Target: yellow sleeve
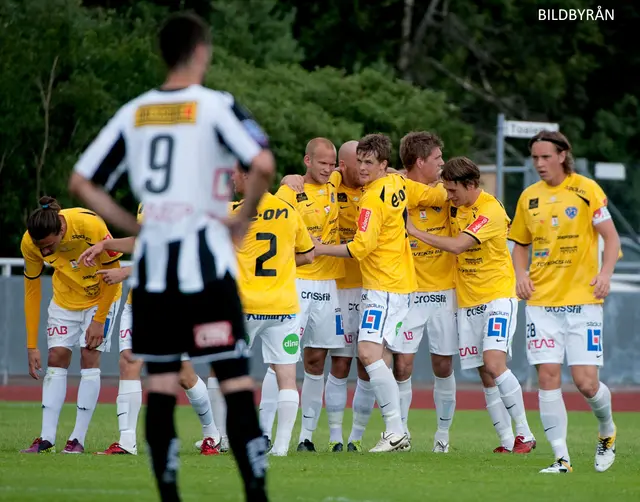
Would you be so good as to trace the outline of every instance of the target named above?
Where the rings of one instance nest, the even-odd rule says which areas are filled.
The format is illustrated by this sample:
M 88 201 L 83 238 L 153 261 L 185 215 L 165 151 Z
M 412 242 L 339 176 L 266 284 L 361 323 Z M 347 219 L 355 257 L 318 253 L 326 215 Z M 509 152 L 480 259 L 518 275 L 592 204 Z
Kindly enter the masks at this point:
M 507 216 L 497 200 L 479 209 L 476 219 L 465 228 L 463 232 L 471 236 L 480 244 L 505 232 L 505 224 L 508 220 Z
M 334 170 L 331 174 L 329 179 L 329 183 L 333 184 L 337 189 L 341 184 L 342 182 L 342 173 L 338 170 Z
M 412 209 L 419 206 L 440 206 L 444 205 L 447 199 L 447 194 L 442 184 L 440 183 L 434 187 L 413 181 L 409 179 L 404 179 L 406 184 L 407 196 L 407 208 Z
M 104 323 L 106 319 L 114 299 L 120 287 L 120 284 L 116 284 L 110 285 L 103 281 L 101 284 L 102 294 L 97 310 L 93 318 L 96 322 Z M 100 268 L 105 269 L 120 268 L 120 264 L 119 259 L 103 266 Z
M 296 232 L 295 247 L 295 252 L 298 254 L 304 254 L 309 252 L 314 249 L 314 245 L 306 226 L 301 216 L 297 210 L 293 209 L 295 222 L 297 228 Z
M 510 228 L 509 234 L 508 236 L 509 240 L 521 245 L 526 246 L 530 245 L 532 241 L 532 236 L 527 225 L 528 210 L 525 206 L 527 202 L 528 198 L 524 192 L 520 197 L 517 204 L 515 216 Z
M 85 235 L 89 244 L 93 245 L 100 241 L 105 240 L 113 238 L 112 237 L 104 221 L 98 216 L 90 216 L 85 221 Z M 106 266 L 116 262 L 123 256 L 123 253 L 116 251 L 105 251 L 99 255 L 98 259 L 103 269 L 104 268 L 108 268 Z
M 611 219 L 611 216 L 607 206 L 608 202 L 606 195 L 600 186 L 594 181 L 591 182 L 590 206 L 592 223 L 594 226 L 604 221 Z
M 295 207 L 297 203 L 297 195 L 292 189 L 285 185 L 282 185 L 275 194 L 275 196 Z
M 362 201 L 361 209 L 357 223 L 356 233 L 352 242 L 347 244 L 347 249 L 350 255 L 360 261 L 372 252 L 376 248 L 384 217 L 384 207 L 381 202 L 377 202 L 375 197 L 367 197 L 365 196 Z
M 31 238 L 26 233 L 20 246 L 25 265 L 24 270 L 24 287 L 25 291 L 24 304 L 25 322 L 27 338 L 27 349 L 33 349 L 37 348 L 40 316 L 41 290 L 41 283 L 40 278 L 44 265 L 43 260 L 37 257 L 26 241 Z

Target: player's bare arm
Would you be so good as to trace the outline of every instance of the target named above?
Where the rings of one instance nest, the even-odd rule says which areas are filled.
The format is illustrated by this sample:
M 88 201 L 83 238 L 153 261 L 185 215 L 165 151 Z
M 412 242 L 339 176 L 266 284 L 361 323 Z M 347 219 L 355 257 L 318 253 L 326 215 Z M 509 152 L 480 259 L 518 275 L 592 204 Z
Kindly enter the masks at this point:
M 313 262 L 315 255 L 315 248 L 306 253 L 296 253 L 295 258 L 296 266 L 301 266 L 305 265 L 310 264 Z
M 475 245 L 477 245 L 477 241 L 472 237 L 464 232 L 455 237 L 440 236 L 431 234 L 430 233 L 418 230 L 408 218 L 406 227 L 408 233 L 425 243 L 436 248 L 458 255 L 464 252 Z
M 140 225 L 136 222 L 136 217 L 117 204 L 113 198 L 96 185 L 75 171 L 71 176 L 68 187 L 71 194 L 82 200 L 89 208 L 101 215 L 105 221 L 119 228 L 128 234 L 133 235 L 137 235 L 140 229 Z
M 285 175 L 281 181 L 280 186 L 287 186 L 297 193 L 301 193 L 304 192 L 304 177 L 301 175 Z
M 512 255 L 514 268 L 516 276 L 516 293 L 520 299 L 529 300 L 535 289 L 533 283 L 528 273 L 529 264 L 528 253 L 529 246 L 517 243 L 513 243 L 515 244 Z
M 98 275 L 102 276 L 103 281 L 107 284 L 111 285 L 115 285 L 121 283 L 128 278 L 131 274 L 131 267 L 121 267 L 123 268 L 106 269 L 102 269 L 97 271 Z
M 331 256 L 336 257 L 344 258 L 348 258 L 352 257 L 348 249 L 347 244 L 335 245 L 326 245 L 322 243 L 318 240 L 312 237 L 316 246 L 315 251 L 317 255 Z
M 598 299 L 604 299 L 609 295 L 611 277 L 613 274 L 615 266 L 619 256 L 620 246 L 620 239 L 612 219 L 610 219 L 596 225 L 595 228 L 598 233 L 603 239 L 604 243 L 604 247 L 602 268 L 600 272 L 589 284 L 594 287 L 594 296 Z
M 133 253 L 135 245 L 135 237 L 125 237 L 127 238 L 109 239 L 98 242 L 83 252 L 78 259 L 84 266 L 91 267 L 96 265 L 95 259 L 104 251 L 115 251 L 129 254 Z

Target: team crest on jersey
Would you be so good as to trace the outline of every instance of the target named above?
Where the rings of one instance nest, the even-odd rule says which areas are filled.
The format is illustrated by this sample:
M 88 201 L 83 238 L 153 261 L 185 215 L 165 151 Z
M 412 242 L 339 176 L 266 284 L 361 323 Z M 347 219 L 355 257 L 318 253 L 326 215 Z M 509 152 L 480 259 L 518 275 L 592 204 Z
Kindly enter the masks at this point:
M 338 193 L 338 197 L 337 198 L 338 202 L 348 202 L 348 198 L 346 193 Z
M 305 192 L 300 193 L 296 194 L 296 201 L 298 202 L 307 201 L 308 199 L 308 198 Z
M 326 192 L 322 189 L 318 191 L 319 196 L 320 195 L 324 195 L 325 193 Z
M 331 207 L 329 206 L 325 206 L 324 209 L 326 214 L 329 214 L 331 209 Z
M 76 260 L 70 260 L 70 265 L 73 270 L 77 270 L 79 269 L 79 265 Z
M 335 203 L 335 194 L 332 192 L 330 196 L 330 199 L 332 204 Z
M 421 220 L 425 220 L 427 219 L 427 215 L 426 210 L 420 210 L 419 215 Z
M 135 118 L 135 127 L 155 125 L 195 124 L 196 120 L 197 112 L 197 102 L 187 102 L 167 104 L 152 104 L 140 106 L 136 111 Z
M 411 249 L 415 249 L 418 248 L 418 241 L 414 240 L 412 240 L 411 239 L 410 244 Z
M 571 219 L 572 219 L 576 217 L 578 211 L 576 207 L 572 206 L 567 208 L 566 207 L 565 214 Z
M 558 217 L 556 216 L 552 216 L 551 221 L 552 228 L 553 227 L 558 227 L 559 225 Z
M 535 209 L 539 207 L 539 199 L 537 198 L 533 199 L 530 199 L 529 202 L 529 209 Z

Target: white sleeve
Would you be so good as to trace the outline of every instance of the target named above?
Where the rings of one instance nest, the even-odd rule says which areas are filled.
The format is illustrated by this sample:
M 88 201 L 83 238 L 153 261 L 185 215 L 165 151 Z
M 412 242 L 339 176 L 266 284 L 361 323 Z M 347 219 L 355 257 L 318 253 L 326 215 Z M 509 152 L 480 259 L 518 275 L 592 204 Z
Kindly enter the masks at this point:
M 105 126 L 94 140 L 80 157 L 74 167 L 74 172 L 95 183 L 110 189 L 125 170 L 126 146 L 124 131 L 125 127 L 124 114 L 120 110 Z
M 248 167 L 262 149 L 268 148 L 268 138 L 262 129 L 247 110 L 242 107 L 232 98 L 228 101 L 221 99 L 215 114 L 215 129 L 219 139 L 245 167 Z

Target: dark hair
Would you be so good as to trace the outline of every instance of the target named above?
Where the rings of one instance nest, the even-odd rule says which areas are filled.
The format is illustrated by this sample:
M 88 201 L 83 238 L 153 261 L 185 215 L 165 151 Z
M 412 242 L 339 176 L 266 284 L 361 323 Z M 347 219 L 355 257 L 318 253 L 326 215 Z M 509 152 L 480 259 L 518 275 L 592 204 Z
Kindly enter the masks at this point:
M 542 130 L 531 139 L 528 144 L 530 153 L 534 143 L 544 141 L 549 142 L 555 145 L 556 151 L 558 154 L 564 151 L 566 154 L 565 159 L 562 164 L 564 172 L 567 174 L 572 174 L 575 170 L 575 165 L 572 153 L 572 148 L 568 139 L 560 132 Z
M 461 184 L 467 189 L 471 187 L 478 188 L 480 181 L 480 171 L 477 165 L 469 159 L 465 157 L 454 157 L 445 163 L 443 167 L 441 176 L 444 181 L 456 182 Z
M 40 207 L 33 211 L 29 216 L 27 220 L 27 230 L 31 238 L 35 241 L 39 241 L 51 235 L 57 235 L 61 232 L 62 224 L 59 215 L 61 208 L 55 198 L 47 196 L 42 196 L 39 201 Z
M 410 132 L 401 139 L 400 146 L 400 158 L 404 167 L 409 171 L 415 166 L 418 158 L 428 159 L 434 149 L 438 148 L 442 149 L 444 145 L 443 141 L 435 134 L 428 132 L 422 131 L 420 132 Z
M 158 40 L 160 52 L 163 60 L 169 69 L 173 69 L 189 61 L 196 47 L 201 44 L 211 44 L 211 36 L 209 27 L 205 21 L 195 14 L 182 12 L 169 16 L 162 25 L 158 34 Z
M 389 164 L 391 157 L 392 144 L 390 139 L 384 134 L 376 133 L 378 134 L 370 134 L 365 136 L 359 140 L 356 152 L 359 154 L 373 154 L 378 162 L 387 161 L 387 164 Z

